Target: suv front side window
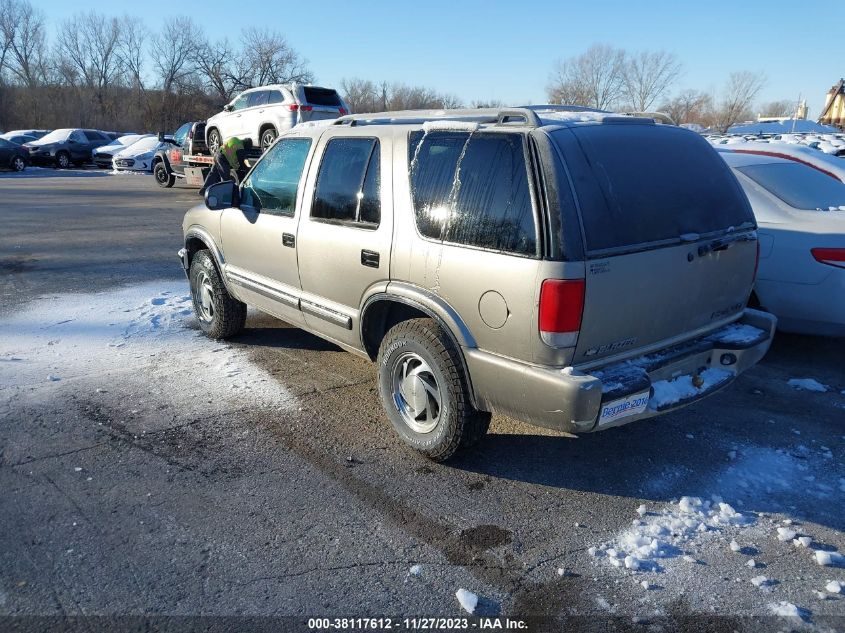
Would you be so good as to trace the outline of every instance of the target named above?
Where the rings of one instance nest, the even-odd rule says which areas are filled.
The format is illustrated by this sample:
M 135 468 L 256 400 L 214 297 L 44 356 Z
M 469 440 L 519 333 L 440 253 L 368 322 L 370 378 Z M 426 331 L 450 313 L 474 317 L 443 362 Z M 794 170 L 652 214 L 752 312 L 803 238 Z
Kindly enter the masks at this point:
M 425 237 L 443 241 L 525 256 L 537 255 L 537 235 L 529 185 L 522 134 L 444 132 L 412 133 L 409 148 L 411 185 L 418 230 Z
M 296 202 L 299 185 L 312 140 L 304 138 L 291 138 L 278 141 L 255 167 L 250 174 L 241 191 L 241 205 L 252 207 L 264 213 L 291 217 L 295 215 Z
M 250 97 L 250 94 L 241 94 L 232 104 L 232 110 L 235 111 L 243 109 L 247 107 L 248 101 Z
M 380 176 L 379 143 L 377 139 L 369 138 L 336 138 L 329 141 L 324 152 L 317 179 L 311 213 L 311 218 L 320 221 L 358 225 L 362 228 L 376 228 L 380 221 Z

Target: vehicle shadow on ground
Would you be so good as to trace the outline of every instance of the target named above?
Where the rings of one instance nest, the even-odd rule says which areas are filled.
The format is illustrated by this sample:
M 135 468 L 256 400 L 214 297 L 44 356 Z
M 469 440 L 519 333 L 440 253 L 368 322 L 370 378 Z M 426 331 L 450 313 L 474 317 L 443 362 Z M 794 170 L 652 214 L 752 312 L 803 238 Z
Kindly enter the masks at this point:
M 259 315 L 254 316 L 250 315 L 250 321 L 247 328 L 239 335 L 231 339 L 234 343 L 261 348 L 267 348 L 316 351 L 321 352 L 339 352 L 343 351 L 340 347 L 297 327 L 275 319 L 272 325 L 266 326 L 254 321 L 267 318 Z

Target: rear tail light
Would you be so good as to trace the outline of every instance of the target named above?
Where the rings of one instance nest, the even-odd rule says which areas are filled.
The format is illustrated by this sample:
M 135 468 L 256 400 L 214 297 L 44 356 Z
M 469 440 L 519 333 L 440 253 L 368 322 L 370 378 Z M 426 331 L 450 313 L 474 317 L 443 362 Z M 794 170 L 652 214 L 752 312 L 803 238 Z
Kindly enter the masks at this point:
M 348 114 L 348 113 L 347 109 L 343 107 L 339 107 L 338 109 L 341 116 L 344 116 Z
M 810 250 L 814 259 L 819 262 L 825 264 L 842 268 L 845 268 L 845 248 L 814 248 Z
M 569 280 L 548 279 L 542 282 L 540 297 L 539 316 L 539 327 L 542 340 L 548 345 L 555 347 L 571 347 L 575 345 L 581 325 L 584 305 L 585 279 Z
M 313 110 L 313 106 L 308 105 L 290 104 L 289 108 L 291 112 L 302 111 L 309 112 Z

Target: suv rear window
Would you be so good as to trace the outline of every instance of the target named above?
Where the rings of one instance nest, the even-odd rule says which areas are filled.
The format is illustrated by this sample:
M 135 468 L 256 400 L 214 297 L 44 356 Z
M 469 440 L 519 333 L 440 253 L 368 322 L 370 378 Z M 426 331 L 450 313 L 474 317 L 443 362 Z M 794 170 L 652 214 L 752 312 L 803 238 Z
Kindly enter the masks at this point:
M 411 186 L 418 229 L 424 237 L 520 255 L 535 256 L 537 247 L 536 231 L 523 146 L 523 138 L 520 134 L 441 132 L 414 132 L 410 137 L 409 152 Z
M 680 242 L 680 236 L 694 234 L 706 235 L 723 231 L 731 227 L 754 226 L 754 218 L 749 205 L 730 169 L 704 139 L 695 134 L 673 126 L 619 123 L 608 123 L 554 131 L 550 134 L 565 157 L 579 199 L 587 249 L 591 253 L 636 247 L 659 242 Z
M 305 100 L 308 104 L 321 106 L 336 107 L 341 107 L 342 103 L 336 90 L 316 87 L 303 87 Z

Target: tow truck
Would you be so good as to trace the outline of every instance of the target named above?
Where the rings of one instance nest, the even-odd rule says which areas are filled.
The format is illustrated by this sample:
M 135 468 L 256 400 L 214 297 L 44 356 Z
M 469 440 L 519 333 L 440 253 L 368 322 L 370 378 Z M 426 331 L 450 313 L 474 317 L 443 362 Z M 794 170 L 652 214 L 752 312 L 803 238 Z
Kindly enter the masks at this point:
M 186 123 L 173 135 L 173 139 L 165 139 L 163 133 L 158 136 L 164 142 L 169 142 L 170 146 L 157 152 L 153 160 L 152 168 L 156 183 L 163 188 L 173 187 L 177 179 L 183 180 L 188 186 L 201 187 L 214 161 L 214 157 L 209 151 L 205 142 L 205 121 Z M 247 151 L 247 167 L 261 155 L 260 148 Z

